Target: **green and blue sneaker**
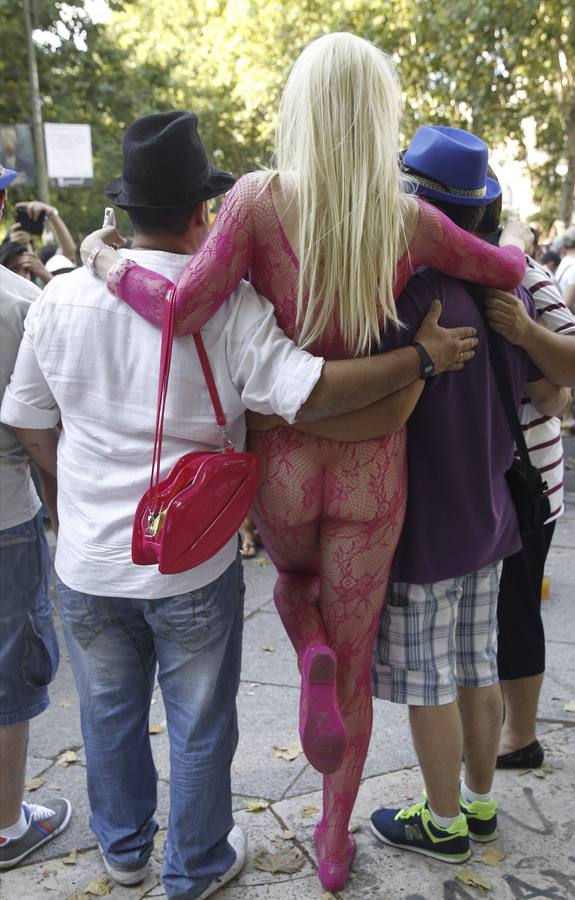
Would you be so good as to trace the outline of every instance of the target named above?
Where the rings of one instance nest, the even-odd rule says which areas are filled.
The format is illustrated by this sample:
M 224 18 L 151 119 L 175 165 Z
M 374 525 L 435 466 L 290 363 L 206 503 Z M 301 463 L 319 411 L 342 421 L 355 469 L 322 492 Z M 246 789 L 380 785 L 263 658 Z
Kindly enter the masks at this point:
M 452 864 L 464 863 L 471 855 L 468 826 L 464 813 L 447 829 L 439 827 L 435 822 L 425 800 L 407 809 L 378 809 L 371 815 L 371 828 L 376 837 L 384 843 L 402 849 L 410 850 Z
M 497 804 L 495 800 L 483 801 L 475 801 L 469 804 L 460 796 L 460 807 L 462 812 L 466 818 L 469 830 L 469 835 L 472 841 L 482 843 L 487 843 L 497 840 Z

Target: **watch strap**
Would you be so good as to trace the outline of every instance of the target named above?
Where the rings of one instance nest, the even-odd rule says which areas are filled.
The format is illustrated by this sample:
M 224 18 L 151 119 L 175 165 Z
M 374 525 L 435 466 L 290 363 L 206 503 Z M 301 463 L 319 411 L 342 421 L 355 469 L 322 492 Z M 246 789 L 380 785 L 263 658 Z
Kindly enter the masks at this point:
M 432 358 L 422 344 L 418 342 L 414 342 L 412 345 L 417 352 L 420 358 L 420 377 L 425 380 L 429 379 L 435 375 L 435 365 Z

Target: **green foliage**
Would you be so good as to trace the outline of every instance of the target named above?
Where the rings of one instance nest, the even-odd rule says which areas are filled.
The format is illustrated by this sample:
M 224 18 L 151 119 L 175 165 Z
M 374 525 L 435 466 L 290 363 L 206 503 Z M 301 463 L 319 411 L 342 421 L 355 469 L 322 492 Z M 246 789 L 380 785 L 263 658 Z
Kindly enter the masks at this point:
M 112 15 L 107 23 L 94 23 L 86 14 L 83 0 L 34 0 L 35 26 L 53 39 L 36 46 L 45 121 L 91 123 L 96 177 L 93 188 L 53 191 L 53 198 L 73 231 L 79 236 L 99 223 L 104 203 L 103 186 L 121 171 L 122 134 L 127 124 L 138 116 L 157 110 L 192 108 L 199 114 L 202 139 L 216 163 L 238 174 L 270 161 L 277 105 L 291 64 L 310 39 L 328 31 L 348 30 L 367 37 L 391 53 L 398 63 L 405 99 L 404 138 L 407 142 L 419 124 L 454 124 L 472 129 L 492 145 L 515 139 L 523 146 L 522 119 L 534 117 L 537 148 L 548 154 L 548 160 L 533 170 L 537 196 L 548 224 L 554 219 L 561 201 L 563 212 L 570 214 L 575 176 L 575 36 L 572 0 L 484 0 L 471 4 L 466 0 L 365 0 L 174 0 L 108 0 Z M 31 120 L 22 0 L 0 0 L 0 80 L 0 122 Z M 567 159 L 571 175 L 562 182 L 556 171 L 559 161 Z

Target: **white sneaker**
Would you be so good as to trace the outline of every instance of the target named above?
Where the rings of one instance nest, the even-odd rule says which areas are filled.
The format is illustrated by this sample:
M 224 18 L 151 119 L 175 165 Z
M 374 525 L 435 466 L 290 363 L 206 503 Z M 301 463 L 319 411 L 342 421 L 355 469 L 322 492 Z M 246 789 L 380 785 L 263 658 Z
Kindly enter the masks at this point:
M 98 845 L 106 870 L 111 878 L 118 884 L 126 886 L 131 886 L 139 884 L 144 881 L 148 870 L 148 863 L 137 869 L 131 870 L 126 870 L 117 868 L 110 864 L 107 860 L 101 845 Z
M 235 825 L 230 832 L 228 836 L 228 842 L 232 847 L 236 854 L 236 859 L 226 872 L 214 879 L 197 900 L 204 900 L 213 894 L 229 881 L 238 875 L 246 863 L 247 853 L 247 838 L 245 833 L 239 826 Z

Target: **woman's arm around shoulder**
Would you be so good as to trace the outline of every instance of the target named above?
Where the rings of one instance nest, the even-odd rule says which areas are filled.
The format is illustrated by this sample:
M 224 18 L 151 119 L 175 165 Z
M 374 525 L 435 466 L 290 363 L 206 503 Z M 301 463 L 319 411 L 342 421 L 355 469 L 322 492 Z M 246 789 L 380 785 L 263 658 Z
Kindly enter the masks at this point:
M 176 335 L 188 334 L 198 331 L 236 288 L 251 265 L 254 251 L 254 211 L 262 179 L 261 173 L 251 173 L 239 179 L 224 199 L 208 235 L 184 269 L 175 285 Z M 96 264 L 98 274 L 106 276 L 107 288 L 155 326 L 161 327 L 164 302 L 168 290 L 174 286 L 168 279 L 139 265 L 133 260 L 122 258 L 109 267 L 109 255 L 107 251 Z M 101 272 L 103 263 L 108 272 Z
M 525 272 L 526 262 L 524 253 L 519 246 L 511 245 L 501 248 L 492 245 L 480 238 L 460 228 L 440 210 L 421 199 L 417 198 L 420 213 L 416 231 L 408 247 L 412 271 L 423 265 L 430 265 L 449 275 L 488 286 L 510 289 L 519 286 Z

